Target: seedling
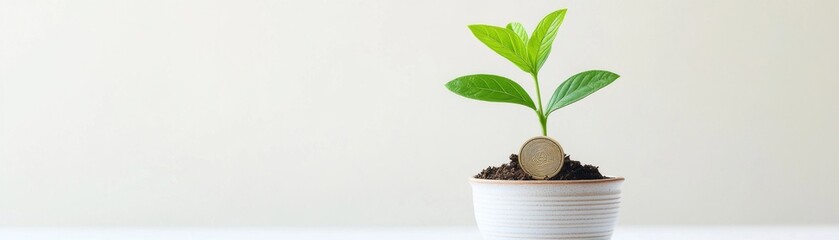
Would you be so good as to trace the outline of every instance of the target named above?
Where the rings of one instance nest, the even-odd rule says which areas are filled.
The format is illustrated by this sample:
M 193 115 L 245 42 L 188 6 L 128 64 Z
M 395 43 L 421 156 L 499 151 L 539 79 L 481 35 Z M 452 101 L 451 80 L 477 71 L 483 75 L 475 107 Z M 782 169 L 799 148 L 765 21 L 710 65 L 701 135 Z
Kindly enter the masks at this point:
M 544 17 L 529 37 L 522 24 L 516 22 L 510 23 L 505 28 L 487 25 L 472 25 L 468 26 L 471 31 L 477 38 L 491 49 L 517 66 L 522 70 L 531 75 L 535 84 L 538 109 L 529 94 L 517 83 L 505 77 L 487 74 L 476 74 L 459 77 L 447 83 L 446 87 L 454 93 L 468 98 L 485 101 L 514 103 L 526 106 L 535 111 L 542 128 L 542 135 L 547 136 L 546 122 L 550 113 L 580 100 L 615 81 L 620 76 L 609 71 L 599 70 L 591 70 L 582 72 L 572 76 L 561 84 L 555 91 L 547 104 L 547 108 L 543 108 L 539 79 L 539 71 L 550 54 L 553 42 L 566 13 L 566 8 L 551 13 Z

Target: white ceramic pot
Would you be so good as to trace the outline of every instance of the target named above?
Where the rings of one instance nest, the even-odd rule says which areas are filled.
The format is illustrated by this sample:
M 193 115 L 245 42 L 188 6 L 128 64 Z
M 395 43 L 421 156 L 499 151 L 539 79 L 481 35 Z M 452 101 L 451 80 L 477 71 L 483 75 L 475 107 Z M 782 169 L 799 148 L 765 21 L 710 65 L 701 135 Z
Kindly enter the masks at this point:
M 477 224 L 485 240 L 509 239 L 610 239 L 617 221 L 620 199 L 620 188 L 625 178 L 621 177 L 609 177 L 605 179 L 591 180 L 566 180 L 554 181 L 532 180 L 534 181 L 469 179 L 472 187 L 474 208 Z

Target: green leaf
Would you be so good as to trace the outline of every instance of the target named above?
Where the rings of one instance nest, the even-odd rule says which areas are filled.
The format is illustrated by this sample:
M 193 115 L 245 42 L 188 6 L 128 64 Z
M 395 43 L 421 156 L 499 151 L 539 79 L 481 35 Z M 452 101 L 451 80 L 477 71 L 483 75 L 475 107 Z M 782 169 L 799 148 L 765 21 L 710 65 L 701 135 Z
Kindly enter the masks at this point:
M 476 74 L 459 77 L 447 83 L 446 87 L 453 92 L 457 94 L 468 98 L 485 101 L 496 102 L 505 102 L 519 104 L 526 106 L 536 111 L 535 105 L 532 100 L 525 90 L 520 85 L 513 81 L 504 77 L 494 75 L 482 74 Z
M 532 34 L 530 39 L 527 44 L 528 50 L 528 55 L 530 56 L 531 66 L 533 66 L 534 71 L 538 72 L 546 60 L 551 51 L 552 45 L 557 33 L 559 27 L 565 17 L 566 9 L 562 9 L 551 13 L 544 17 Z
M 529 58 L 525 44 L 512 30 L 495 26 L 483 25 L 470 25 L 469 28 L 477 38 L 495 52 L 509 60 L 526 72 L 532 72 L 531 62 Z
M 547 105 L 545 116 L 556 110 L 580 100 L 615 81 L 620 76 L 609 71 L 597 70 L 590 70 L 574 75 L 560 85 L 555 91 Z
M 522 43 L 528 43 L 528 39 L 529 39 L 528 35 L 525 29 L 521 23 L 516 22 L 512 22 L 507 25 L 506 28 L 512 30 L 522 41 Z

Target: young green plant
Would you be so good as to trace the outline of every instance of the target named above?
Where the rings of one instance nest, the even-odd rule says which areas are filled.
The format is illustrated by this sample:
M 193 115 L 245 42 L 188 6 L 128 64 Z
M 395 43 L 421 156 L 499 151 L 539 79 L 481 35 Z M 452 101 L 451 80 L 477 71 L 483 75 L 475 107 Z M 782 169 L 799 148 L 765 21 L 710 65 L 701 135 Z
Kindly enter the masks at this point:
M 476 74 L 459 77 L 449 82 L 445 86 L 454 93 L 468 98 L 485 101 L 514 103 L 523 105 L 535 111 L 542 128 L 542 135 L 547 136 L 546 122 L 550 113 L 575 102 L 610 84 L 620 76 L 609 71 L 599 70 L 591 70 L 582 72 L 572 76 L 561 84 L 554 92 L 547 104 L 547 108 L 543 108 L 539 78 L 539 71 L 545 62 L 551 51 L 552 44 L 566 13 L 566 8 L 551 13 L 544 17 L 529 37 L 522 24 L 515 22 L 507 24 L 506 28 L 486 25 L 470 25 L 469 29 L 477 38 L 491 49 L 517 66 L 525 72 L 530 74 L 535 84 L 537 104 L 535 105 L 529 94 L 517 83 L 505 77 L 487 74 Z

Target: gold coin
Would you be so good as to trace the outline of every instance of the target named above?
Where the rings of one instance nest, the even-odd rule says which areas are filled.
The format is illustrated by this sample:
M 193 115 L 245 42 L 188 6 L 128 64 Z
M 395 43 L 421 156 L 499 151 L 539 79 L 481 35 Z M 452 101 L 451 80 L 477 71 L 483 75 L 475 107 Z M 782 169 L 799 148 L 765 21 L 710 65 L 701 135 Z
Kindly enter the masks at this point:
M 519 165 L 526 173 L 535 179 L 548 179 L 558 174 L 563 164 L 564 154 L 562 147 L 554 140 L 548 137 L 538 136 L 527 141 L 521 148 L 519 156 Z

